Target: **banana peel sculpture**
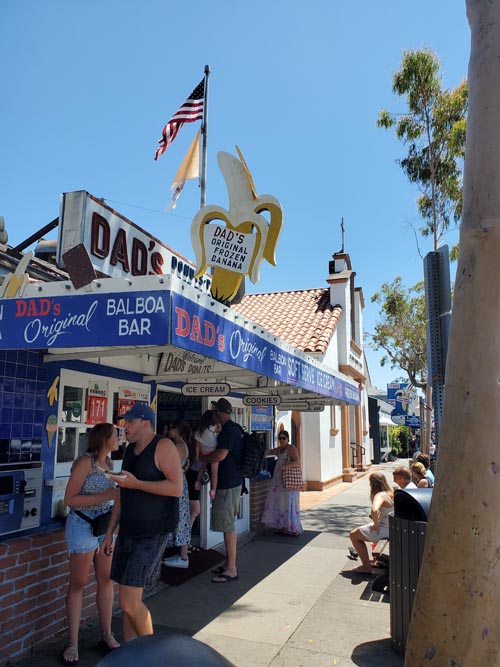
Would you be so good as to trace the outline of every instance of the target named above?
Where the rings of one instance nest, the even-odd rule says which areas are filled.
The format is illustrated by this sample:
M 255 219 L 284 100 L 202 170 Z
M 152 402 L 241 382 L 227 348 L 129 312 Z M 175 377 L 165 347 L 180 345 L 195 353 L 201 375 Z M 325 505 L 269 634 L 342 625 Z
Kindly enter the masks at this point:
M 198 211 L 191 224 L 191 239 L 196 258 L 197 271 L 195 277 L 202 276 L 209 266 L 213 266 L 211 294 L 217 301 L 230 301 L 235 297 L 245 274 L 255 284 L 259 281 L 260 265 L 264 257 L 271 265 L 276 266 L 275 251 L 282 225 L 283 215 L 279 201 L 271 195 L 257 195 L 251 174 L 241 153 L 236 146 L 240 159 L 226 152 L 219 152 L 217 156 L 219 167 L 224 178 L 229 198 L 229 210 L 216 205 L 205 206 Z M 207 224 L 215 220 L 220 220 L 225 226 Z M 270 223 L 261 213 L 268 212 L 270 217 Z

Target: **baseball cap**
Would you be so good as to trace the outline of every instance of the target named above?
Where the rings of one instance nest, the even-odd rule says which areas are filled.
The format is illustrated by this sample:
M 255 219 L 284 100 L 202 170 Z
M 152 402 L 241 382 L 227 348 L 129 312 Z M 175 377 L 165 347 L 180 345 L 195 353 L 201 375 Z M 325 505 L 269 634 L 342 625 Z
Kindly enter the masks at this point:
M 137 419 L 141 419 L 150 421 L 153 426 L 155 423 L 155 415 L 153 411 L 150 407 L 145 404 L 140 403 L 136 402 L 128 412 L 120 416 L 119 419 L 130 420 Z
M 221 398 L 216 401 L 217 402 L 212 402 L 212 409 L 217 410 L 223 413 L 230 414 L 232 413 L 232 407 L 231 403 L 225 398 Z

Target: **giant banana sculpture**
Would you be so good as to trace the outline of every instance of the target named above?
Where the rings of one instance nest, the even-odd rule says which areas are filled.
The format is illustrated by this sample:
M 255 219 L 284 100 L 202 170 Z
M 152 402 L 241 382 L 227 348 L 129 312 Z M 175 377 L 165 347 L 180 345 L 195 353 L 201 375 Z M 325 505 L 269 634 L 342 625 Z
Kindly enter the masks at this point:
M 218 152 L 217 157 L 219 166 L 225 181 L 229 199 L 229 210 L 219 206 L 211 205 L 201 208 L 193 219 L 191 227 L 191 238 L 196 257 L 197 277 L 203 275 L 209 265 L 213 267 L 211 292 L 213 297 L 219 301 L 230 301 L 236 295 L 244 275 L 248 275 L 253 284 L 258 282 L 261 262 L 264 257 L 270 264 L 275 265 L 275 249 L 281 229 L 283 217 L 281 206 L 278 200 L 270 195 L 257 196 L 251 175 L 240 150 L 236 147 L 240 160 L 226 152 Z M 215 220 L 221 220 L 226 225 L 208 224 Z M 265 211 L 270 213 L 270 223 L 261 213 Z

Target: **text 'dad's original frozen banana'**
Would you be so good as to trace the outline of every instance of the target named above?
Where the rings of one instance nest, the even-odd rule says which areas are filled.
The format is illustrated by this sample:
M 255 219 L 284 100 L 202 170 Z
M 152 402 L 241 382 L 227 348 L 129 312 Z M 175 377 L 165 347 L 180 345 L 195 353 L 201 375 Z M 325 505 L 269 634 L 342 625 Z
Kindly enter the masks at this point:
M 240 159 L 226 152 L 219 152 L 217 156 L 219 167 L 224 178 L 229 198 L 229 209 L 214 205 L 205 206 L 198 211 L 191 225 L 191 239 L 196 258 L 196 277 L 203 275 L 209 266 L 213 268 L 211 295 L 219 301 L 229 301 L 236 295 L 245 274 L 254 284 L 258 283 L 261 263 L 264 258 L 272 265 L 276 265 L 275 252 L 283 220 L 282 208 L 278 200 L 270 195 L 257 195 L 251 174 L 241 153 L 236 146 Z M 268 213 L 269 221 L 261 214 Z

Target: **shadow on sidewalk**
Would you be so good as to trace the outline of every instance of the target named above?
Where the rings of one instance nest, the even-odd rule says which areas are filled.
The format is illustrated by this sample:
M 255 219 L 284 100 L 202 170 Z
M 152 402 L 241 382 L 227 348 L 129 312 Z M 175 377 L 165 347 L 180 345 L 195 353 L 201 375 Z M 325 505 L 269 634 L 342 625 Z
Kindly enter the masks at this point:
M 371 667 L 378 665 L 385 667 L 402 667 L 403 663 L 401 657 L 395 653 L 391 646 L 391 639 L 382 639 L 361 644 L 355 647 L 351 656 L 352 663 L 361 667 Z

